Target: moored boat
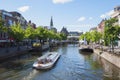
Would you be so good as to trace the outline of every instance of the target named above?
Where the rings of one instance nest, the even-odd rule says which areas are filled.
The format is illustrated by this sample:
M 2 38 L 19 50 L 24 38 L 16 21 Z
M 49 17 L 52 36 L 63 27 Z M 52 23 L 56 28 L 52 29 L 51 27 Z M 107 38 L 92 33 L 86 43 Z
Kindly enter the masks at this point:
M 48 69 L 52 67 L 58 59 L 60 56 L 60 54 L 56 52 L 51 52 L 47 53 L 44 55 L 38 58 L 36 62 L 33 64 L 33 68 L 40 69 Z
M 94 52 L 92 48 L 80 48 L 79 51 L 82 52 L 86 52 L 93 53 Z
M 79 47 L 79 51 L 85 53 L 83 52 L 88 53 L 93 53 L 94 51 L 91 47 L 87 46 L 83 46 L 85 47 Z

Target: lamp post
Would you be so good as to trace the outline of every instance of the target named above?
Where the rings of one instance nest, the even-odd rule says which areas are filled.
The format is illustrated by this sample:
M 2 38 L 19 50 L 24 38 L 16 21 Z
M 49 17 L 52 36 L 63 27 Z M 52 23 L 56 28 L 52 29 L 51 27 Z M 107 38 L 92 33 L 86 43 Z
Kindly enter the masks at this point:
M 6 35 L 7 47 L 6 52 L 9 52 L 9 43 L 8 45 L 9 39 L 9 28 L 7 28 L 7 37 Z
M 100 39 L 100 44 L 102 52 L 103 50 L 103 41 L 104 40 Z
M 7 41 L 6 45 L 7 45 L 6 50 L 7 54 L 9 52 L 8 45 L 8 40 L 9 42 L 8 38 L 8 34 L 6 37 L 6 43 Z

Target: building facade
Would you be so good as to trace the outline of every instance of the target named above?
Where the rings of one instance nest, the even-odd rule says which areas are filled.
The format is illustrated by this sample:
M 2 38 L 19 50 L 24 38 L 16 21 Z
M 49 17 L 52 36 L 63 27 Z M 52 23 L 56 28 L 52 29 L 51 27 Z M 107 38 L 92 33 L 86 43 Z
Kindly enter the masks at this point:
M 98 32 L 103 33 L 104 33 L 105 22 L 104 18 L 98 25 L 97 30 Z
M 60 32 L 61 33 L 65 34 L 67 37 L 69 33 L 65 27 L 64 26 Z
M 97 31 L 97 27 L 92 27 L 92 29 L 91 27 L 89 31 L 91 32 L 94 31 Z
M 115 24 L 120 26 L 120 6 L 116 6 L 114 9 L 114 13 L 112 15 L 111 13 L 111 18 L 117 18 L 118 20 L 119 21 L 115 23 Z M 120 48 L 120 40 L 118 41 L 118 45 Z M 120 39 L 120 35 L 119 38 Z
M 13 16 L 16 20 L 15 23 L 19 23 L 23 29 L 26 29 L 27 27 L 27 21 L 25 19 L 20 13 L 16 12 L 8 12 L 13 15 Z
M 8 28 L 9 30 L 10 26 L 11 26 L 16 23 L 20 23 L 21 27 L 24 29 L 26 29 L 27 25 L 27 21 L 25 19 L 20 13 L 16 12 L 9 12 L 4 10 L 0 10 L 0 13 L 1 19 L 4 23 L 3 22 L 3 26 Z M 8 36 L 10 35 L 6 33 L 8 32 L 0 32 L 0 47 L 1 45 L 2 44 L 6 42 L 8 42 L 12 39 Z
M 13 23 L 18 19 L 14 18 L 14 16 L 12 14 L 4 10 L 0 10 L 1 19 L 4 23 L 3 22 L 3 26 L 9 28 L 12 24 L 13 26 Z M 0 32 L 0 42 L 1 44 L 0 45 L 1 47 L 3 43 L 2 42 L 7 42 L 8 40 L 8 36 L 7 32 L 2 32 L 4 31 Z
M 30 19 L 27 24 L 27 27 L 29 25 L 34 29 L 36 29 L 37 28 L 35 23 L 32 23 Z
M 120 25 L 120 6 L 116 6 L 114 9 L 114 13 L 112 15 L 111 13 L 111 18 L 117 18 L 118 20 L 118 22 L 116 24 Z

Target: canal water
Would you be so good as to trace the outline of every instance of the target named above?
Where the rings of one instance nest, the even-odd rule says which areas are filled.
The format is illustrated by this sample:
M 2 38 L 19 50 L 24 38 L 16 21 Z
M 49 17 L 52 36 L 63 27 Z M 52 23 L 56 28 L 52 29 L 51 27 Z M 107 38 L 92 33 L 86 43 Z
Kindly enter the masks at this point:
M 61 55 L 61 56 L 58 61 L 52 69 L 48 70 L 37 70 L 32 68 L 32 66 L 34 62 L 41 54 L 45 54 L 47 52 L 39 53 L 27 53 L 29 54 L 22 55 L 18 57 L 10 59 L 5 62 L 0 63 L 0 80 L 120 80 L 120 69 L 116 67 L 110 63 L 105 60 L 101 58 L 96 54 L 95 53 L 88 55 L 84 55 L 79 52 L 79 50 L 78 45 L 74 45 L 72 44 L 70 45 L 62 46 L 54 49 L 51 51 L 56 51 L 60 53 Z

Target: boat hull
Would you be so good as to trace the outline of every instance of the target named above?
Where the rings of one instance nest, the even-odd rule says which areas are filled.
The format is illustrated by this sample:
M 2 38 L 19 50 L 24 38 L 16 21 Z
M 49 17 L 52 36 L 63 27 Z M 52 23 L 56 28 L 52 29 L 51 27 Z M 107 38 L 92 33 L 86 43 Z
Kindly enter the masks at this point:
M 89 53 L 93 53 L 94 52 L 93 49 L 89 48 L 80 48 L 79 51 L 82 52 Z
M 60 54 L 57 54 L 57 55 L 54 60 L 55 61 L 45 64 L 40 64 L 40 66 L 37 60 L 33 65 L 33 68 L 38 69 L 42 69 L 43 70 L 52 68 L 59 58 L 60 56 Z

